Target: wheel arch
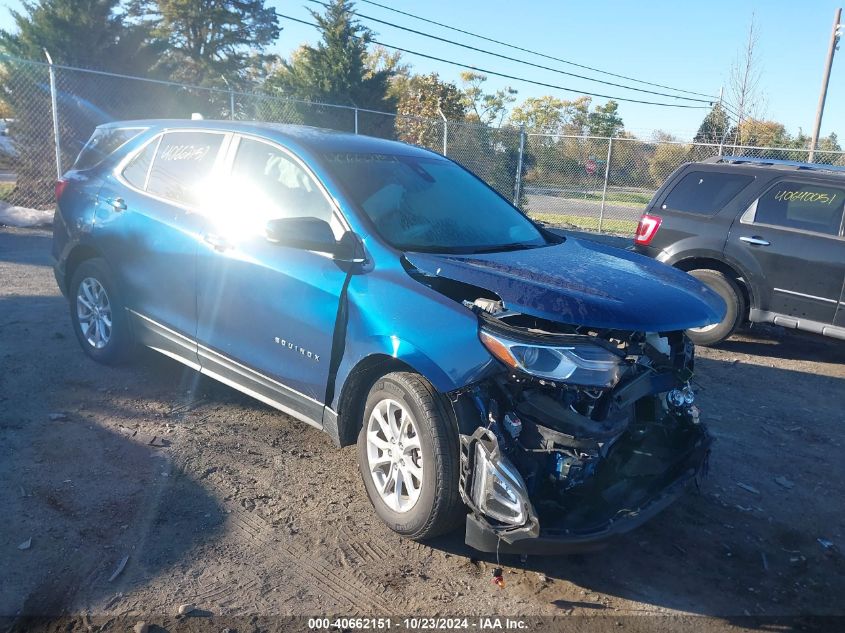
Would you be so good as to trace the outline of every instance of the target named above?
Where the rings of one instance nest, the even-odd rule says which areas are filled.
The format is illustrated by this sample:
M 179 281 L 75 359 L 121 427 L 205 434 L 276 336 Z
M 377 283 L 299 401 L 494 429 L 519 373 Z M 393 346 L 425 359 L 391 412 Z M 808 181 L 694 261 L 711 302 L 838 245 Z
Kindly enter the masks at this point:
M 86 260 L 103 257 L 102 253 L 95 248 L 87 244 L 78 244 L 71 250 L 66 259 L 64 270 L 63 281 L 64 287 L 69 294 L 70 291 L 70 284 L 77 269 Z
M 363 421 L 364 406 L 371 386 L 381 377 L 391 372 L 410 372 L 422 374 L 409 364 L 390 355 L 379 353 L 375 353 L 362 359 L 352 368 L 343 384 L 338 400 L 337 415 L 337 442 L 340 447 L 348 446 L 355 443 Z

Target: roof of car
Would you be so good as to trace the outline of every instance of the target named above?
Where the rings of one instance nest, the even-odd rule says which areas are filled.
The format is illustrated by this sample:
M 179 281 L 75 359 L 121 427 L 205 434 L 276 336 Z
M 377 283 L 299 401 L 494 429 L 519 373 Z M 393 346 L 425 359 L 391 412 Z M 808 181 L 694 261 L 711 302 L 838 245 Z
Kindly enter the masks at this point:
M 343 152 L 397 154 L 402 155 L 437 156 L 434 152 L 401 142 L 321 128 L 301 125 L 246 121 L 211 120 L 159 119 L 148 120 L 116 121 L 105 124 L 99 127 L 115 127 L 186 128 L 193 128 L 207 130 L 221 130 L 248 133 L 295 142 L 315 152 Z
M 715 156 L 699 162 L 705 164 L 717 164 L 727 166 L 759 168 L 770 168 L 782 170 L 817 172 L 827 172 L 828 175 L 845 176 L 845 166 L 816 163 L 809 163 L 797 161 L 751 157 L 723 156 Z

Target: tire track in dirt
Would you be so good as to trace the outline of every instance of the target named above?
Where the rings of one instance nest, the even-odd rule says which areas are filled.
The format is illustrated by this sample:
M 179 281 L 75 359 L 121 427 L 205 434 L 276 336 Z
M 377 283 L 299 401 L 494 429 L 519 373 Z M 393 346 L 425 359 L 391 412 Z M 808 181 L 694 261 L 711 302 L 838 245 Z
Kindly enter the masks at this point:
M 301 588 L 321 599 L 328 599 L 339 609 L 354 609 L 357 614 L 389 613 L 396 609 L 395 603 L 391 609 L 376 593 L 366 579 L 348 569 L 338 568 L 321 557 L 320 552 L 300 545 L 295 541 L 284 542 L 274 533 L 278 530 L 256 513 L 237 512 L 232 514 L 230 526 L 236 539 L 256 554 L 269 553 L 267 560 L 273 569 L 284 568 L 286 572 L 298 580 Z

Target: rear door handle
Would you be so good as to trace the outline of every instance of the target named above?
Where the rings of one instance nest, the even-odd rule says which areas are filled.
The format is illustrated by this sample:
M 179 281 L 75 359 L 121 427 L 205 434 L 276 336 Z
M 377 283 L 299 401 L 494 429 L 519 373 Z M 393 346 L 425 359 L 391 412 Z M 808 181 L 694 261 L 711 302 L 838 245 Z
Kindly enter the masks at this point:
M 206 234 L 203 236 L 203 240 L 218 252 L 222 252 L 229 249 L 230 247 L 229 243 L 224 239 L 216 235 L 212 234 Z
M 113 211 L 120 212 L 124 211 L 128 208 L 123 198 L 119 197 L 109 198 L 104 201 L 115 210 Z
M 770 242 L 756 236 L 743 236 L 739 238 L 740 241 L 756 246 L 769 246 Z

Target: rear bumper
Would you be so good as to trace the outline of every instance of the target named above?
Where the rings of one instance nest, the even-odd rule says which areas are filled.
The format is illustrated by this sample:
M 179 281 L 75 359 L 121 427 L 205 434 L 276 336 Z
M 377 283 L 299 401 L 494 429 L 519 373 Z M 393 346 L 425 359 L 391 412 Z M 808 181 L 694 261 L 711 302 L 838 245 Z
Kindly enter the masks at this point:
M 51 256 L 51 262 L 54 276 L 57 284 L 63 296 L 67 297 L 67 288 L 65 288 L 65 268 L 64 263 Z

